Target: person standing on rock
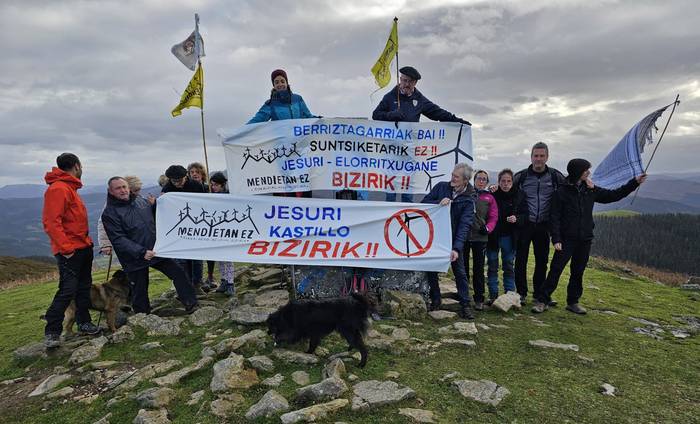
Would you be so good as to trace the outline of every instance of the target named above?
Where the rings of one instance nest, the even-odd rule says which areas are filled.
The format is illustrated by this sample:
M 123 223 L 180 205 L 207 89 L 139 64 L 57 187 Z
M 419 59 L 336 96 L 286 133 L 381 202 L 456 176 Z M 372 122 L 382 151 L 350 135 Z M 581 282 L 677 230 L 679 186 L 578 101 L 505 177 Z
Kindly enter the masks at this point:
M 646 180 L 646 173 L 634 178 L 622 186 L 613 190 L 605 189 L 594 185 L 590 178 L 591 163 L 584 159 L 572 159 L 567 166 L 568 175 L 565 183 L 558 188 L 553 198 L 550 221 L 552 241 L 555 251 L 543 289 L 532 309 L 533 313 L 540 313 L 545 311 L 558 284 L 559 279 L 566 265 L 571 261 L 569 282 L 567 289 L 567 310 L 577 314 L 586 314 L 586 309 L 578 304 L 583 292 L 582 279 L 589 257 L 593 236 L 593 211 L 594 203 L 612 203 L 622 199 L 631 193 Z
M 516 248 L 515 271 L 515 280 L 517 292 L 521 297 L 521 304 L 525 304 L 528 291 L 527 278 L 527 267 L 531 243 L 534 247 L 535 263 L 533 278 L 533 298 L 540 298 L 543 294 L 542 290 L 547 272 L 547 265 L 549 257 L 549 221 L 551 201 L 558 187 L 563 184 L 565 179 L 562 173 L 557 170 L 546 165 L 549 156 L 548 147 L 544 142 L 538 142 L 531 148 L 531 165 L 515 174 L 513 181 L 513 186 L 518 196 L 517 214 L 518 220 L 518 243 Z
M 156 232 L 154 212 L 153 206 L 144 198 L 131 194 L 126 180 L 118 175 L 109 179 L 107 205 L 102 214 L 102 219 L 107 235 L 112 243 L 113 249 L 133 285 L 133 295 L 132 304 L 134 312 L 149 314 L 151 310 L 148 296 L 149 276 L 149 268 L 152 267 L 160 271 L 173 281 L 179 299 L 185 307 L 186 312 L 191 313 L 197 308 L 198 304 L 194 289 L 184 271 L 174 260 L 166 258 L 159 258 L 153 250 L 156 238 Z
M 87 210 L 77 190 L 81 188 L 82 165 L 78 157 L 71 153 L 63 153 L 56 158 L 57 166 L 45 174 L 45 181 L 49 186 L 45 192 L 42 219 L 44 229 L 49 238 L 52 252 L 56 259 L 59 272 L 59 287 L 45 315 L 46 322 L 45 331 L 45 347 L 51 349 L 59 346 L 65 311 L 73 300 L 76 305 L 76 319 L 79 333 L 93 335 L 100 333 L 100 328 L 93 324 L 88 309 L 90 305 L 90 293 L 92 281 L 93 243 L 89 235 Z
M 437 183 L 421 202 L 423 203 L 439 204 L 443 206 L 450 205 L 450 211 L 452 227 L 452 249 L 450 258 L 457 288 L 460 305 L 460 317 L 470 320 L 474 319 L 470 304 L 469 285 L 463 257 L 465 250 L 465 245 L 469 239 L 469 234 L 474 218 L 475 190 L 469 182 L 471 178 L 472 168 L 465 163 L 458 163 L 452 172 L 451 181 Z M 430 285 L 431 311 L 438 310 L 441 304 L 441 296 L 437 272 L 428 272 L 427 277 Z
M 419 122 L 421 115 L 435 121 L 450 122 L 458 122 L 471 127 L 471 123 L 438 106 L 422 94 L 416 87 L 421 75 L 416 68 L 408 65 L 399 69 L 399 83 L 386 94 L 374 110 L 372 116 L 372 120 L 398 122 Z M 412 195 L 404 192 L 401 197 L 401 202 L 412 202 Z M 386 201 L 396 201 L 396 193 L 386 193 Z
M 484 301 L 485 285 L 484 270 L 486 250 L 489 234 L 493 232 L 498 222 L 498 209 L 496 201 L 492 194 L 487 188 L 489 180 L 488 172 L 479 169 L 474 176 L 474 185 L 477 195 L 475 206 L 474 220 L 471 228 L 469 241 L 466 245 L 464 254 L 465 270 L 469 275 L 469 256 L 471 251 L 473 264 L 472 271 L 472 282 L 474 290 L 474 309 L 481 312 L 484 308 Z

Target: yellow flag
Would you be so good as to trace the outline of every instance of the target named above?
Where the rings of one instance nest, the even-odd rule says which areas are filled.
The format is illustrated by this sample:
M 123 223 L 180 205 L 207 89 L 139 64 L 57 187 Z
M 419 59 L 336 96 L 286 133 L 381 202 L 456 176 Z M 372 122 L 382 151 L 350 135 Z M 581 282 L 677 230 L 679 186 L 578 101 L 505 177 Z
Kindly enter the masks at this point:
M 200 62 L 191 80 L 182 95 L 180 103 L 171 112 L 173 117 L 181 115 L 182 109 L 193 107 L 203 108 L 203 70 Z
M 391 76 L 390 65 L 398 50 L 398 38 L 397 21 L 395 18 L 391 32 L 384 49 L 379 58 L 372 68 L 371 71 L 375 78 L 376 82 L 381 89 L 391 82 Z

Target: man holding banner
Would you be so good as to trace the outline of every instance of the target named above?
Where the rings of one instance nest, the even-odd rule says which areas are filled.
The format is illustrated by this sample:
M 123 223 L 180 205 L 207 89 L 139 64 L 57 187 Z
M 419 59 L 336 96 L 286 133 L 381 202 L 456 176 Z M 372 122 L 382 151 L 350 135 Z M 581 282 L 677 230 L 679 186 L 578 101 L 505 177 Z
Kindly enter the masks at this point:
M 460 305 L 460 317 L 471 320 L 475 319 L 470 306 L 470 300 L 468 279 L 463 258 L 465 252 L 464 245 L 469 239 L 469 233 L 474 217 L 474 203 L 475 191 L 469 182 L 472 172 L 471 167 L 464 163 L 458 163 L 452 172 L 451 181 L 438 183 L 423 199 L 422 203 L 431 203 L 445 206 L 450 205 L 450 209 L 452 229 L 452 249 L 450 258 L 457 288 Z M 428 272 L 428 280 L 430 285 L 431 311 L 439 309 L 441 302 L 441 296 L 437 272 Z

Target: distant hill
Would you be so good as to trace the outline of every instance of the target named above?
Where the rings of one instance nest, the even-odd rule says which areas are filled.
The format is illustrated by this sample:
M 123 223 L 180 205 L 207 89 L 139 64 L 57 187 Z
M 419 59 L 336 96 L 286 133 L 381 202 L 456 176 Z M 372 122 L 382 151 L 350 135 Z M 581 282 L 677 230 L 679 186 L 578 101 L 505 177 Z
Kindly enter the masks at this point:
M 687 214 L 700 214 L 700 207 L 696 207 L 683 203 L 675 201 L 637 196 L 633 204 L 630 204 L 633 194 L 626 198 L 616 203 L 604 204 L 595 204 L 594 212 L 600 212 L 620 210 L 624 210 L 636 212 L 642 214 L 686 213 Z
M 47 186 L 46 184 L 13 184 L 0 187 L 0 199 L 25 198 L 34 198 L 43 197 L 45 191 Z M 82 188 L 81 187 L 80 194 L 83 195 L 94 193 L 104 193 L 106 190 L 104 185 L 90 185 Z
M 31 281 L 49 276 L 51 276 L 56 273 L 56 266 L 54 261 L 40 260 L 40 261 L 28 258 L 19 258 L 4 256 L 0 256 L 0 288 L 19 281 Z M 47 258 L 51 260 L 54 258 Z

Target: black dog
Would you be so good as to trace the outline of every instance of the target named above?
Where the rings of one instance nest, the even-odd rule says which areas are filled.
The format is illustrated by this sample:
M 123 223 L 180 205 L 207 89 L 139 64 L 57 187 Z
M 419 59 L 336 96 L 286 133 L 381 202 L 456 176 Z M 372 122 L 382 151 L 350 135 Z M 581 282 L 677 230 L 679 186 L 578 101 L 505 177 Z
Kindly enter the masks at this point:
M 310 340 L 307 353 L 313 353 L 319 345 L 321 339 L 335 330 L 339 332 L 349 344 L 349 349 L 356 348 L 361 354 L 360 367 L 364 367 L 367 361 L 367 349 L 364 343 L 363 336 L 367 329 L 368 323 L 367 319 L 370 312 L 375 309 L 371 298 L 366 295 L 353 293 L 347 297 L 324 300 L 301 300 L 291 301 L 270 315 L 267 320 L 268 332 L 273 338 L 276 344 L 293 344 L 306 339 Z

